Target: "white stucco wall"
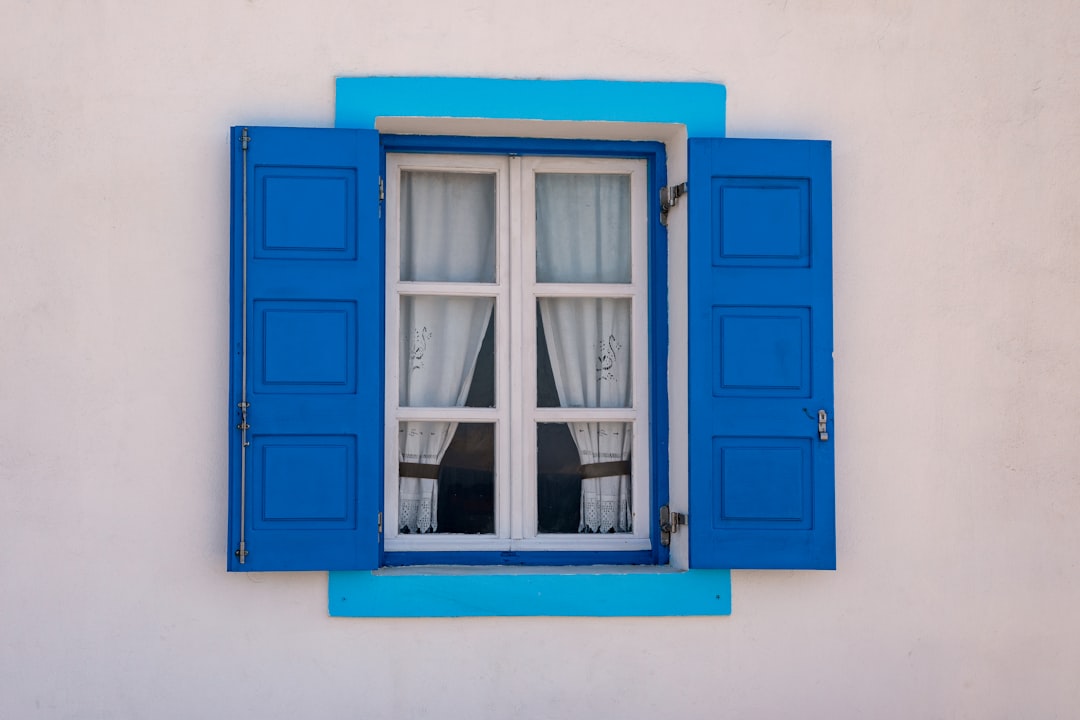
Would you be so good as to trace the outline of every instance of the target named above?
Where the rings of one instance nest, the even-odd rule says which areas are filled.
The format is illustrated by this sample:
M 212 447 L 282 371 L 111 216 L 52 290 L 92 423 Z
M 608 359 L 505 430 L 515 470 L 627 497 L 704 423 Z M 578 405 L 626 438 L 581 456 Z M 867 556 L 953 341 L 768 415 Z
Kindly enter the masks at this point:
M 1068 0 L 903 2 L 496 2 L 248 1 L 10 2 L 0 12 L 0 718 L 584 717 L 1072 718 L 1080 711 L 1080 356 L 1080 49 L 1080 7 Z M 689 619 L 575 619 L 355 620 L 326 617 L 326 574 L 225 574 L 228 126 L 239 122 L 331 126 L 335 75 L 417 74 L 715 81 L 727 84 L 730 136 L 818 137 L 834 140 L 835 325 L 838 564 L 837 572 L 737 572 L 732 617 Z

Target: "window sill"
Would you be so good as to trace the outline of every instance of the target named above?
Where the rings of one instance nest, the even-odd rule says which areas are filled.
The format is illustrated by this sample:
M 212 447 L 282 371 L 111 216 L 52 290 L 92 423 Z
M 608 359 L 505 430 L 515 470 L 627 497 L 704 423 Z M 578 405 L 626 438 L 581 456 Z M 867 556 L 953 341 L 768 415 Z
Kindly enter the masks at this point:
M 682 570 L 660 566 L 514 567 L 414 566 L 363 572 L 331 571 L 329 579 L 329 614 L 334 617 L 458 617 L 481 616 L 593 616 L 598 617 L 730 615 L 731 609 L 730 571 L 724 570 Z

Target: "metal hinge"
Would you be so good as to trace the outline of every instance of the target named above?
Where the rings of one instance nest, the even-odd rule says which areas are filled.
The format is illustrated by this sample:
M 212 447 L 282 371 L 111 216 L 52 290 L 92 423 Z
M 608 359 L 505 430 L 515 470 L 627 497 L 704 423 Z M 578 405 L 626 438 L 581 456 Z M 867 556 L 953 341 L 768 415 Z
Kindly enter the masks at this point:
M 383 531 L 383 513 L 379 512 L 377 516 L 377 530 L 380 535 Z
M 688 192 L 688 186 L 686 181 L 677 185 L 660 188 L 660 220 L 662 225 L 666 226 L 669 210 L 677 204 L 679 199 Z
M 379 191 L 378 198 L 381 203 L 385 200 L 385 193 L 384 178 L 380 176 L 378 179 L 378 185 Z
M 820 441 L 827 441 L 829 438 L 827 430 L 828 415 L 824 409 L 818 410 L 818 423 L 819 437 Z
M 666 547 L 670 545 L 670 538 L 671 534 L 677 533 L 680 526 L 688 525 L 688 519 L 686 514 L 671 511 L 669 506 L 665 505 L 660 508 L 659 516 L 660 526 L 660 539 L 661 545 Z
M 240 415 L 240 421 L 235 428 L 241 431 L 241 443 L 242 447 L 247 447 L 251 444 L 246 433 L 251 427 L 248 421 L 248 410 L 250 407 L 250 403 L 243 401 L 237 403 Z

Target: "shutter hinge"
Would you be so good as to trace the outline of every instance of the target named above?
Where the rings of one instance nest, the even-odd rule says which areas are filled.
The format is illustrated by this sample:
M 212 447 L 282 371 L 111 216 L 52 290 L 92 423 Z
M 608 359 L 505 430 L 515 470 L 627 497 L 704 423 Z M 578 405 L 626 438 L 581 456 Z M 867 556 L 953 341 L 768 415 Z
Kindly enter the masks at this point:
M 384 178 L 380 176 L 378 179 L 378 185 L 379 191 L 378 198 L 381 203 L 385 200 L 385 193 Z
M 251 140 L 251 138 L 248 133 L 248 128 L 244 127 L 242 131 L 240 138 L 241 142 L 241 148 L 244 152 L 248 150 L 248 145 Z
M 818 428 L 820 441 L 828 441 L 829 438 L 827 430 L 828 415 L 824 409 L 818 410 Z
M 377 516 L 377 530 L 379 534 L 383 534 L 383 513 L 379 512 Z
M 678 204 L 678 200 L 688 192 L 688 186 L 686 181 L 677 185 L 660 188 L 660 221 L 663 226 L 667 226 L 667 221 L 669 210 Z
M 688 525 L 688 519 L 687 514 L 670 511 L 669 506 L 665 505 L 660 508 L 659 516 L 660 530 L 660 539 L 661 545 L 666 547 L 670 545 L 670 536 L 678 531 L 679 527 Z
M 240 413 L 240 421 L 235 428 L 241 431 L 241 447 L 248 447 L 250 444 L 247 433 L 251 426 L 248 422 L 248 410 L 250 407 L 250 403 L 245 401 L 237 402 L 237 407 Z

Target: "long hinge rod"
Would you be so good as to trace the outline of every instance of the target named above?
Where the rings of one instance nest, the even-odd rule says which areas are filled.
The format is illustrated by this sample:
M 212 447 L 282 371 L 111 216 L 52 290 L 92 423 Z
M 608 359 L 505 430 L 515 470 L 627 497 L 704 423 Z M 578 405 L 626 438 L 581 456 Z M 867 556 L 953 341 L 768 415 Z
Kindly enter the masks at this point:
M 247 449 L 250 443 L 248 436 L 248 410 L 250 406 L 247 395 L 247 334 L 248 312 L 247 306 L 248 258 L 248 147 L 250 139 L 247 128 L 243 128 L 241 135 L 242 165 L 242 251 L 241 274 L 242 295 L 241 310 L 241 378 L 240 399 L 237 405 L 239 411 L 240 421 L 237 427 L 241 433 L 240 444 L 240 509 L 239 544 L 235 554 L 241 564 L 245 564 L 248 552 L 246 548 L 246 463 Z

